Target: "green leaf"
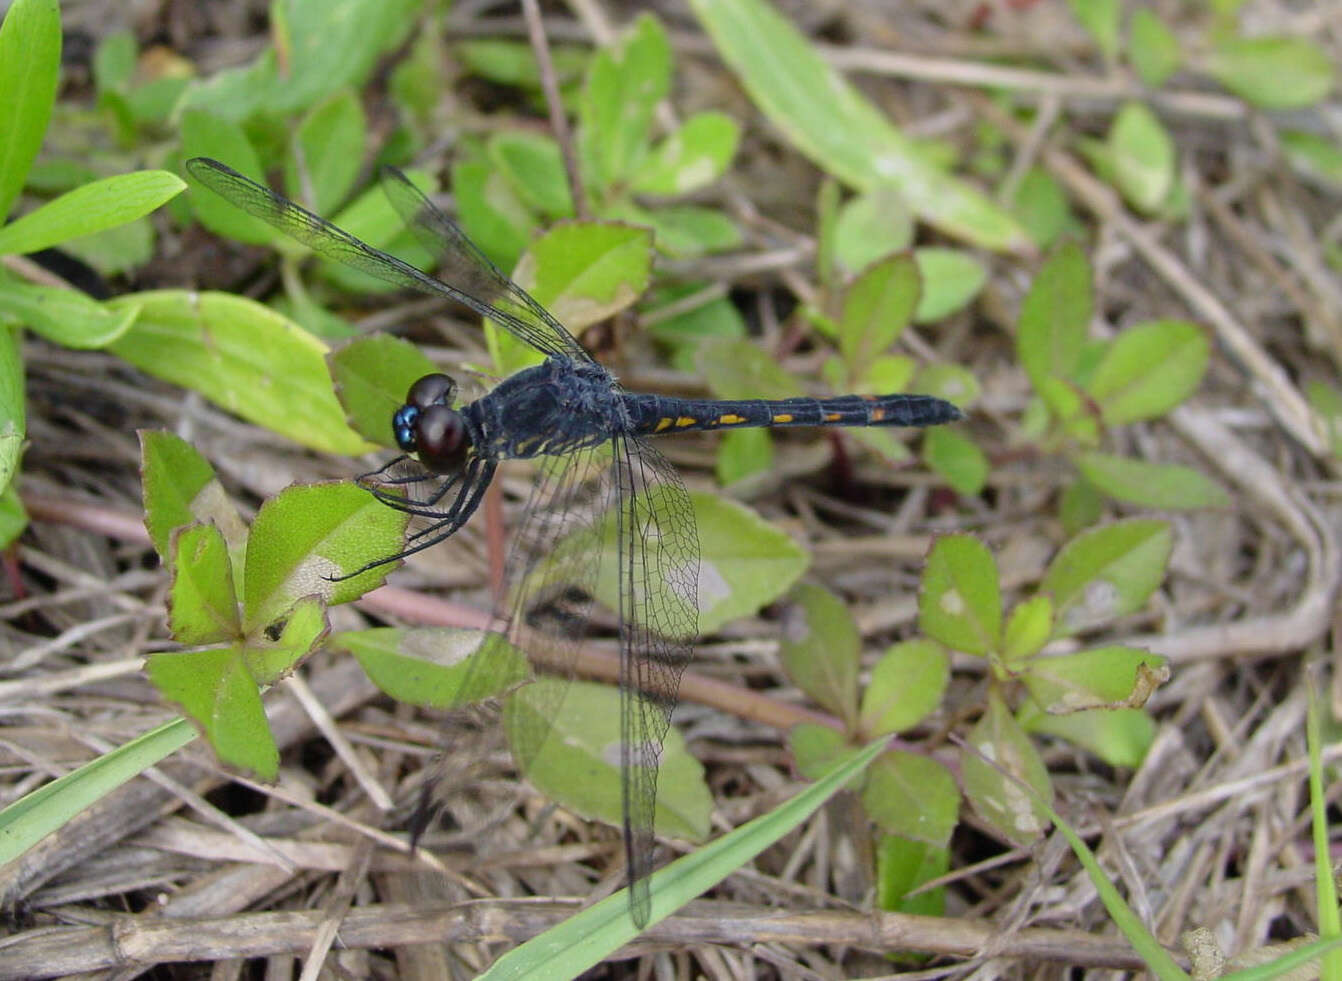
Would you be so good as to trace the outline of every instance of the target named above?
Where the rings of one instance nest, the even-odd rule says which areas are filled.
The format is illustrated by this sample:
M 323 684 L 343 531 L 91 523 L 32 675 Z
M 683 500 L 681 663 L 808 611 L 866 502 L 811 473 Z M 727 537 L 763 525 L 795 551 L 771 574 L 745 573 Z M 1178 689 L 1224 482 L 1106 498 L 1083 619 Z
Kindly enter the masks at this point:
M 212 467 L 192 446 L 173 434 L 164 431 L 140 430 L 141 470 L 146 529 L 162 561 L 168 566 L 172 565 L 171 539 L 174 531 L 196 523 L 213 526 L 219 529 L 231 550 L 240 548 L 246 541 L 247 529 L 219 482 Z
M 1021 676 L 1031 695 L 1043 710 L 1051 714 L 1064 714 L 1098 708 L 1140 708 L 1146 702 L 1160 678 L 1165 659 L 1147 651 L 1121 646 L 1109 646 L 1062 655 L 1031 658 Z
M 1035 388 L 1045 395 L 1043 388 L 1049 379 L 1072 379 L 1080 363 L 1092 310 L 1090 267 L 1084 252 L 1075 244 L 1068 243 L 1059 248 L 1040 269 L 1021 306 L 1016 342 L 1018 355 Z
M 773 358 L 749 340 L 728 338 L 710 338 L 701 345 L 695 359 L 698 370 L 715 397 L 727 399 L 758 398 L 777 399 L 803 395 L 800 383 Z
M 914 639 L 891 646 L 874 667 L 869 684 L 863 693 L 860 718 L 861 732 L 868 737 L 901 732 L 910 729 L 939 706 L 949 684 L 950 664 L 946 652 L 939 644 L 925 639 Z M 885 828 L 893 833 L 909 833 L 892 827 Z
M 722 176 L 735 153 L 740 135 L 740 128 L 735 120 L 723 113 L 710 111 L 695 114 L 659 143 L 633 176 L 631 188 L 635 193 L 676 197 L 700 189 Z
M 361 170 L 366 133 L 366 122 L 360 100 L 353 90 L 346 87 L 311 109 L 292 134 L 285 162 L 285 185 L 290 198 L 307 203 L 315 213 L 324 214 L 334 210 L 352 190 Z
M 1143 710 L 1134 708 L 1089 710 L 1065 715 L 1052 715 L 1045 712 L 1033 701 L 1026 699 L 1017 713 L 1019 723 L 1027 732 L 1061 738 L 1087 750 L 1111 766 L 1134 768 L 1141 765 L 1156 734 L 1156 725 Z
M 910 321 L 918 305 L 921 286 L 918 267 L 909 254 L 897 254 L 879 261 L 866 269 L 846 291 L 839 323 L 839 344 L 844 358 L 850 366 L 860 367 L 887 350 Z
M 27 253 L 50 247 L 72 239 L 131 221 L 148 213 L 186 188 L 181 179 L 165 171 L 141 171 L 106 178 L 77 188 L 50 201 L 0 230 L 0 253 Z
M 465 71 L 501 85 L 539 92 L 541 87 L 540 76 L 533 49 L 524 41 L 511 41 L 488 39 L 461 41 L 453 46 L 453 52 Z M 576 81 L 589 60 L 586 49 L 553 45 L 551 54 L 555 70 L 562 85 Z
M 9 547 L 27 527 L 29 518 L 14 484 L 12 483 L 0 493 L 0 549 Z
M 29 285 L 16 282 L 0 283 L 0 317 L 10 318 L 54 342 L 74 349 L 92 349 L 104 347 L 124 334 L 134 322 L 138 312 L 134 307 L 111 313 L 100 303 L 89 298 L 84 294 L 70 289 Z
M 1092 483 L 1082 478 L 1064 486 L 1059 504 L 1059 516 L 1068 535 L 1074 535 L 1099 521 L 1103 508 L 1103 497 Z
M 1164 521 L 1145 519 L 1128 519 L 1083 533 L 1066 544 L 1051 563 L 1038 590 L 1051 593 L 1056 607 L 1056 636 L 1067 635 L 1124 616 L 1141 608 L 1163 579 L 1173 542 L 1170 526 Z
M 766 428 L 742 428 L 729 430 L 723 433 L 719 442 L 715 471 L 719 483 L 726 487 L 751 476 L 768 472 L 772 467 L 774 458 L 773 439 Z
M 1066 195 L 1060 184 L 1044 169 L 1035 167 L 1028 170 L 1015 189 L 1011 204 L 1013 212 L 1025 227 L 1032 241 L 1041 249 L 1049 248 L 1075 219 L 1071 213 Z
M 305 596 L 318 596 L 329 606 L 349 602 L 380 585 L 396 563 L 381 564 L 344 580 L 333 577 L 348 576 L 365 565 L 399 553 L 408 516 L 383 505 L 367 491 L 349 482 L 292 486 L 264 503 L 253 521 L 247 545 L 243 592 L 243 627 L 250 634 L 271 624 Z
M 1014 608 L 1005 628 L 1001 652 L 1004 660 L 1010 666 L 1037 653 L 1052 635 L 1053 630 L 1054 614 L 1052 599 L 1047 595 L 1037 595 L 1023 602 Z
M 1179 67 L 1182 57 L 1177 38 L 1153 10 L 1140 5 L 1133 13 L 1130 25 L 1128 59 L 1144 85 L 1153 89 L 1160 88 Z
M 861 641 L 855 623 L 845 604 L 834 594 L 818 586 L 803 583 L 794 588 L 782 612 L 779 657 L 788 676 L 819 705 L 837 716 L 850 728 L 857 719 L 858 673 Z
M 1078 21 L 1092 36 L 1106 60 L 1111 61 L 1116 58 L 1118 49 L 1120 21 L 1122 10 L 1119 0 L 1069 0 L 1069 5 Z
M 99 43 L 92 62 L 92 72 L 96 88 L 100 95 L 109 92 L 124 91 L 129 88 L 136 66 L 138 47 L 134 34 L 128 30 L 119 30 L 105 36 Z
M 515 193 L 529 208 L 551 219 L 571 217 L 575 212 L 560 148 L 554 139 L 544 135 L 513 130 L 505 130 L 493 134 L 487 144 L 488 158 L 500 174 L 509 181 Z
M 893 394 L 905 391 L 909 386 L 917 366 L 913 359 L 902 355 L 879 355 L 862 364 L 853 366 L 856 375 L 850 383 L 843 381 L 848 375 L 840 369 L 831 381 L 836 388 L 850 388 L 860 393 L 877 394 Z M 927 391 L 920 388 L 920 392 Z
M 1100 406 L 1104 420 L 1109 426 L 1160 417 L 1193 393 L 1201 381 L 1210 357 L 1210 344 L 1205 333 L 1193 323 L 1175 320 L 1159 320 L 1135 326 L 1120 333 L 1109 346 L 1086 387 L 1090 395 Z
M 0 492 L 10 487 L 17 468 L 26 434 L 26 418 L 24 408 L 24 376 L 17 332 L 0 328 Z
M 984 655 L 996 648 L 1000 640 L 1002 609 L 996 566 L 987 546 L 966 533 L 939 537 L 933 545 L 925 565 L 919 597 L 920 629 L 927 635 L 951 648 L 973 654 Z
M 1287 109 L 1304 108 L 1322 100 L 1332 91 L 1335 80 L 1335 67 L 1329 55 L 1313 41 L 1299 37 L 1272 37 L 1244 38 L 1230 37 L 1220 40 L 1206 58 L 1203 67 L 1225 88 L 1259 108 L 1268 109 Z
M 1139 210 L 1149 214 L 1157 211 L 1168 199 L 1174 186 L 1176 157 L 1173 141 L 1155 114 L 1143 102 L 1129 101 L 1120 108 L 1108 133 L 1107 144 L 1117 186 L 1127 200 Z
M 739 246 L 743 240 L 741 232 L 728 216 L 717 210 L 693 205 L 663 205 L 653 209 L 645 209 L 629 200 L 605 209 L 604 215 L 638 225 L 645 225 L 653 230 L 656 248 L 662 254 L 674 257 L 692 257 L 724 251 Z
M 979 815 L 1007 839 L 1019 846 L 1029 845 L 1043 834 L 1048 822 L 1046 802 L 1052 799 L 1053 793 L 1047 769 L 1025 732 L 1020 728 L 996 692 L 992 691 L 984 714 L 969 736 L 967 749 L 961 757 L 962 781 L 966 795 Z M 1009 777 L 1022 781 L 1034 790 L 1043 801 L 1032 798 Z
M 793 727 L 787 734 L 788 744 L 798 770 L 805 778 L 813 780 L 818 779 L 840 762 L 857 754 L 861 750 L 849 742 L 841 732 L 829 726 L 803 722 Z
M 880 834 L 877 841 L 876 864 L 877 906 L 883 910 L 907 914 L 940 917 L 945 914 L 945 886 L 923 889 L 925 884 L 946 874 L 949 868 L 949 848 L 932 846 L 895 835 Z
M 394 699 L 423 707 L 442 709 L 466 705 L 503 695 L 532 676 L 526 656 L 501 635 L 483 631 L 453 628 L 377 628 L 339 633 L 330 640 L 330 647 L 351 652 L 376 686 Z
M 890 124 L 889 120 L 812 48 L 805 37 L 764 0 L 691 0 L 691 6 L 728 66 L 736 72 L 752 100 L 798 150 L 816 162 L 823 170 L 859 190 L 870 190 L 882 184 L 894 184 L 917 215 L 953 236 L 996 251 L 1028 249 L 1028 238 L 1012 217 L 966 183 L 947 175 L 927 160 L 920 146 Z
M 58 0 L 13 0 L 0 27 L 0 130 L 5 136 L 0 142 L 0 223 L 8 215 L 23 186 L 43 140 L 59 83 L 61 52 L 61 30 Z
M 156 236 L 154 225 L 147 216 L 86 236 L 65 241 L 60 245 L 63 251 L 87 263 L 106 278 L 125 275 L 148 262 L 154 253 Z
M 969 437 L 959 430 L 938 426 L 927 430 L 924 436 L 922 453 L 925 463 L 944 478 L 951 488 L 961 495 L 976 496 L 984 489 L 989 469 L 989 463 L 983 451 Z
M 233 169 L 254 180 L 265 184 L 263 169 L 256 151 L 240 125 L 222 117 L 198 109 L 184 112 L 181 122 L 182 158 L 207 157 L 226 162 Z M 269 245 L 277 240 L 277 232 L 263 222 L 243 212 L 228 201 L 204 187 L 188 174 L 187 183 L 191 190 L 191 204 L 197 218 L 205 228 L 218 235 L 251 245 Z
M 552 228 L 533 243 L 516 268 L 513 279 L 575 336 L 585 328 L 633 304 L 647 287 L 651 274 L 652 237 L 647 229 L 599 222 L 566 222 Z M 541 360 L 543 355 L 486 321 L 486 338 L 497 368 L 506 375 Z
M 290 674 L 297 665 L 316 650 L 319 644 L 329 632 L 330 626 L 324 605 L 318 597 L 306 597 L 294 605 L 287 613 L 277 635 L 273 625 L 257 635 L 247 639 L 241 651 L 248 672 L 258 684 L 269 685 Z
M 511 183 L 489 161 L 478 159 L 459 162 L 452 167 L 452 186 L 457 206 L 457 219 L 466 233 L 500 269 L 513 269 L 529 243 L 537 218 L 526 206 Z
M 201 731 L 223 763 L 249 770 L 264 780 L 274 780 L 278 772 L 279 754 L 269 727 L 256 683 L 248 672 L 238 648 L 228 647 L 207 650 L 150 654 L 145 671 L 165 699 L 178 705 L 182 711 Z
M 327 355 L 327 363 L 336 387 L 336 394 L 353 429 L 367 439 L 384 446 L 394 445 L 391 417 L 404 403 L 410 386 L 424 375 L 436 372 L 437 368 L 418 347 L 402 339 L 384 333 L 354 339 Z
M 544 677 L 519 689 L 505 701 L 504 728 L 514 746 L 530 737 L 519 730 L 541 726 L 548 735 L 536 754 L 524 753 L 519 761 L 528 780 L 546 795 L 581 816 L 621 828 L 624 818 L 621 776 L 621 691 L 610 686 L 578 681 L 570 683 Z M 665 736 L 657 779 L 655 826 L 659 834 L 701 842 L 708 837 L 713 799 L 704 781 L 702 765 L 687 751 L 680 731 L 672 727 Z
M 972 255 L 960 250 L 928 247 L 915 250 L 913 254 L 921 277 L 922 292 L 914 321 L 921 324 L 936 322 L 966 307 L 981 290 L 987 279 L 987 271 L 982 262 Z
M 592 57 L 578 110 L 579 125 L 578 144 L 587 185 L 602 191 L 632 176 L 646 154 L 653 110 L 669 94 L 672 54 L 664 29 L 655 17 L 645 12 L 617 44 L 599 51 Z
M 326 346 L 296 324 L 253 300 L 224 293 L 167 290 L 130 294 L 108 301 L 105 306 L 114 313 L 139 308 L 139 315 L 131 329 L 108 347 L 113 353 L 154 376 L 198 392 L 237 415 L 320 451 L 350 455 L 366 453 L 371 446 L 345 424 L 344 414 L 333 393 L 325 364 Z
M 936 846 L 946 846 L 957 822 L 960 802 L 960 794 L 954 778 L 944 765 L 926 756 L 903 751 L 889 751 L 878 757 L 869 770 L 861 796 L 866 813 L 882 831 Z
M 499 958 L 482 979 L 516 978 L 526 976 L 577 977 L 636 938 L 643 926 L 652 926 L 751 861 L 756 856 L 798 828 L 826 802 L 861 773 L 884 747 L 880 741 L 859 751 L 794 798 L 653 874 L 648 883 L 652 902 L 646 924 L 635 924 L 630 917 L 627 894 L 623 890 L 565 920 L 562 924 Z
M 1079 453 L 1072 459 L 1089 484 L 1115 499 L 1147 507 L 1177 510 L 1188 510 L 1204 508 L 1230 508 L 1230 497 L 1217 483 L 1197 470 L 1180 465 L 1152 463 L 1093 451 Z
M 175 641 L 186 646 L 197 646 L 238 640 L 241 632 L 228 545 L 219 529 L 211 524 L 193 524 L 179 529 L 172 539 L 172 559 L 169 564 L 173 574 L 169 600 L 169 627 Z
M 1298 175 L 1328 191 L 1335 193 L 1342 189 L 1342 150 L 1335 141 L 1311 132 L 1300 130 L 1283 130 L 1276 134 L 1287 162 Z
M 976 403 L 981 393 L 977 380 L 969 370 L 959 365 L 946 363 L 924 365 L 918 372 L 913 382 L 913 391 L 924 394 L 934 395 L 949 401 L 962 408 L 966 408 Z
M 389 252 L 421 271 L 429 269 L 437 258 L 429 253 L 406 226 L 380 186 L 376 184 L 368 187 L 332 219 L 333 224 L 366 243 Z M 322 277 L 345 291 L 358 295 L 395 292 L 399 287 L 346 264 L 320 257 L 317 267 Z M 424 171 L 410 169 L 403 173 L 414 186 L 426 195 L 434 193 L 437 187 L 436 180 Z M 291 248 L 302 250 L 295 242 Z M 292 245 L 286 240 L 286 248 Z
M 896 189 L 887 184 L 878 184 L 870 190 L 857 195 L 838 208 L 834 223 L 833 240 L 834 254 L 841 268 L 850 273 L 856 273 L 886 256 L 908 249 L 912 243 L 914 234 L 913 217 L 907 203 Z

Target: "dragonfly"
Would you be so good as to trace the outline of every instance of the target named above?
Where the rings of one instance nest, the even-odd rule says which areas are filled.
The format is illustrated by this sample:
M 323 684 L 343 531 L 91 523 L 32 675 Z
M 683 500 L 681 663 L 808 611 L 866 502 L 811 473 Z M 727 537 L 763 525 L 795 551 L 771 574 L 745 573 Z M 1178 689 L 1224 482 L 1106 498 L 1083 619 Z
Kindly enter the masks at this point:
M 903 394 L 732 400 L 696 399 L 627 391 L 545 308 L 499 270 L 456 224 L 396 168 L 383 168 L 380 185 L 406 226 L 440 264 L 438 278 L 362 241 L 265 186 L 210 158 L 188 159 L 185 169 L 200 184 L 322 256 L 397 286 L 454 301 L 495 323 L 544 357 L 541 363 L 519 370 L 474 401 L 458 405 L 456 380 L 444 373 L 430 373 L 414 382 L 390 423 L 391 435 L 403 454 L 372 475 L 371 491 L 386 505 L 409 514 L 419 525 L 399 552 L 370 565 L 378 566 L 430 548 L 455 534 L 473 515 L 503 460 L 538 460 L 539 475 L 513 535 L 498 623 L 522 624 L 538 599 L 562 591 L 568 604 L 563 630 L 547 640 L 550 671 L 571 678 L 573 659 L 597 589 L 604 540 L 615 542 L 620 670 L 620 761 L 624 851 L 630 915 L 640 929 L 649 921 L 658 768 L 680 683 L 698 633 L 700 549 L 692 500 L 675 468 L 653 444 L 653 438 L 699 430 L 728 430 L 749 427 L 925 427 L 962 419 L 958 407 L 934 396 Z M 544 733 L 528 741 L 534 755 Z

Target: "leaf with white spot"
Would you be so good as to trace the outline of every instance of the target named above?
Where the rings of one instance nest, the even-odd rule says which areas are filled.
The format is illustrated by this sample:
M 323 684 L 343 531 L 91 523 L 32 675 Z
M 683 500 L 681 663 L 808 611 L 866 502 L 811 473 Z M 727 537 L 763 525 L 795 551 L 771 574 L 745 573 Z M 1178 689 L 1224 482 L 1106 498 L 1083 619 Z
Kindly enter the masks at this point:
M 986 712 L 970 734 L 969 745 L 962 757 L 962 781 L 966 795 L 980 816 L 1010 841 L 1023 846 L 1035 841 L 1044 831 L 1048 822 L 1046 810 L 1017 781 L 1028 783 L 1044 801 L 1052 801 L 1053 792 L 1046 766 L 1028 737 L 997 694 L 992 693 Z
M 1052 594 L 1056 608 L 1054 636 L 1064 636 L 1121 617 L 1141 608 L 1163 579 L 1173 544 L 1172 532 L 1168 522 L 1150 519 L 1130 519 L 1088 531 L 1071 540 L 1054 559 L 1040 584 L 1039 592 Z
M 1000 642 L 1002 607 L 996 566 L 988 547 L 970 535 L 958 534 L 940 537 L 933 546 L 925 567 L 919 599 L 920 627 L 925 634 L 951 648 L 973 654 L 985 655 Z

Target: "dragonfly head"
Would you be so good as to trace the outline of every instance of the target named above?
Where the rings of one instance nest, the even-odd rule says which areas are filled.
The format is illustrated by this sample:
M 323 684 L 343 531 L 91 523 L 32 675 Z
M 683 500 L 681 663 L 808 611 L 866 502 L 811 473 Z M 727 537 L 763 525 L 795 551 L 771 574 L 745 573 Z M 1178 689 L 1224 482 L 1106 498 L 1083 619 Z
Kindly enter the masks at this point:
M 457 385 L 445 374 L 430 374 L 421 378 L 410 387 L 404 404 L 394 413 L 392 421 L 394 436 L 398 446 L 407 453 L 415 454 L 426 469 L 438 474 L 455 473 L 463 465 L 471 445 L 470 435 L 460 414 L 449 405 Z

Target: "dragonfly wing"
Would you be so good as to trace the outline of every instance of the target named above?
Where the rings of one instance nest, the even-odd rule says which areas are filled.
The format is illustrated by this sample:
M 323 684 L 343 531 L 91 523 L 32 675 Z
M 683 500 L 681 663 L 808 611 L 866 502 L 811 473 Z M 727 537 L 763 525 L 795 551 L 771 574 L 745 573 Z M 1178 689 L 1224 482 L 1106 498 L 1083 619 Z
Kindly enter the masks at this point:
M 697 590 L 700 554 L 693 504 L 676 469 L 645 440 L 628 433 L 617 437 L 613 473 L 617 495 L 621 590 L 621 714 L 625 832 L 631 913 L 636 924 L 645 925 L 650 913 L 649 875 L 653 866 L 657 778 L 662 746 L 677 701 L 680 679 L 690 659 L 698 628 Z
M 488 310 L 477 304 L 474 309 L 498 323 L 526 343 L 548 355 L 565 356 L 578 360 L 590 360 L 588 353 L 562 325 L 524 290 L 502 273 L 464 233 L 456 223 L 438 208 L 396 168 L 383 167 L 382 189 L 407 226 L 430 253 L 441 259 L 443 276 L 463 292 L 488 304 Z

